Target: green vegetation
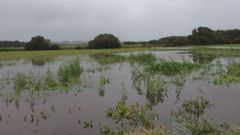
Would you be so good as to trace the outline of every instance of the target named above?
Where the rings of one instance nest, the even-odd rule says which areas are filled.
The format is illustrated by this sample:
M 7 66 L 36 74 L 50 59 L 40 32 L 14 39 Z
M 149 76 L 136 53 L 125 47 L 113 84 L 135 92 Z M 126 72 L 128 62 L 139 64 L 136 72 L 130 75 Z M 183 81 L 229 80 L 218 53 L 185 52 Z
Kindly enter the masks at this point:
M 46 56 L 53 57 L 65 55 L 65 56 L 80 55 L 85 55 L 102 54 L 111 54 L 115 53 L 132 52 L 136 52 L 153 51 L 158 51 L 165 50 L 167 49 L 159 48 L 121 48 L 119 49 L 89 49 L 71 50 L 57 50 L 39 51 L 16 51 L 4 52 L 0 52 L 0 60 L 18 59 L 19 59 L 23 58 L 28 59 L 32 57 L 44 57 Z
M 240 49 L 230 49 L 232 48 L 226 49 L 216 49 L 204 47 L 195 47 L 197 48 L 192 48 L 191 51 L 195 56 L 207 58 L 225 57 L 229 57 L 240 56 Z
M 119 55 L 110 54 L 106 53 L 100 53 L 102 54 L 98 53 L 100 54 L 95 54 L 90 56 L 99 63 L 102 64 L 106 64 L 117 63 L 125 61 L 126 57 Z
M 17 90 L 21 90 L 25 88 L 30 80 L 30 77 L 26 75 L 23 73 L 17 73 L 15 77 L 14 76 L 13 81 L 15 85 L 15 89 Z
M 79 79 L 81 74 L 83 71 L 83 69 L 80 64 L 80 61 L 77 57 L 77 59 L 70 61 L 61 65 L 60 66 L 58 70 L 58 74 L 60 81 L 65 83 L 67 82 L 71 82 Z
M 135 128 L 140 126 L 143 127 L 148 128 L 148 129 L 153 127 L 155 122 L 154 122 L 158 117 L 158 115 L 152 112 L 149 112 L 150 108 L 146 105 L 143 107 L 141 106 L 137 103 L 129 106 L 129 107 L 127 106 L 125 101 L 119 101 L 115 108 L 110 108 L 106 111 L 106 115 L 109 119 L 110 118 L 120 125 L 122 129 L 121 129 L 119 129 L 118 133 L 122 130 L 124 131 L 124 127 L 126 128 L 129 126 L 134 129 Z M 111 129 L 107 129 L 110 131 L 107 133 L 111 133 L 110 130 Z M 106 133 L 106 129 L 105 127 L 105 131 Z M 126 132 L 124 133 L 128 132 L 129 131 L 125 131 Z M 113 130 L 114 132 L 114 129 Z
M 215 124 L 208 120 L 203 117 L 208 108 L 209 110 L 213 105 L 207 100 L 201 97 L 200 98 L 198 97 L 199 98 L 188 100 L 186 100 L 179 109 L 175 116 L 176 116 L 176 121 L 179 125 L 180 127 L 189 132 L 193 135 L 238 135 L 240 132 L 231 130 L 228 128 L 229 126 L 222 124 Z
M 159 126 L 159 127 L 151 129 L 141 128 L 142 129 L 137 129 L 133 132 L 129 133 L 129 135 L 173 135 L 173 133 L 172 133 L 162 126 Z
M 91 41 L 89 41 L 88 46 L 88 48 L 95 49 L 113 48 L 120 48 L 121 46 L 121 44 L 118 38 L 111 34 L 100 34 Z
M 239 29 L 227 30 L 217 30 L 215 31 L 207 27 L 198 27 L 198 28 L 193 30 L 191 35 L 185 36 L 175 36 L 165 37 L 158 40 L 153 40 L 143 43 L 147 46 L 177 46 L 196 45 L 194 46 L 203 45 L 210 45 L 229 44 L 239 44 L 240 35 L 240 31 Z
M 46 63 L 50 62 L 54 60 L 54 58 L 47 56 L 41 56 L 43 57 L 39 56 L 40 57 L 33 56 L 35 57 L 31 57 L 31 61 L 33 65 L 40 66 L 45 64 Z
M 32 95 L 37 94 L 37 95 L 41 93 L 42 94 L 47 91 L 52 90 L 62 89 L 64 88 L 62 84 L 55 80 L 54 81 L 53 75 L 50 70 L 49 68 L 45 76 L 41 77 L 37 77 L 32 74 L 34 73 L 29 73 L 31 74 L 27 75 L 23 73 L 18 73 L 13 77 L 13 81 L 15 88 L 14 86 L 15 92 L 15 94 L 18 98 L 22 93 L 24 91 L 31 92 L 28 94 Z
M 53 46 L 50 40 L 48 39 L 43 38 L 45 37 L 39 36 L 35 36 L 37 37 L 32 37 L 31 41 L 25 46 L 26 51 L 27 50 L 31 50 L 29 51 L 34 50 L 59 50 L 60 48 L 59 46 L 55 44 Z
M 81 65 L 82 59 L 77 58 L 72 60 L 67 59 L 67 61 L 60 65 L 59 69 L 53 74 L 49 67 L 47 72 L 40 75 L 36 72 L 28 74 L 21 73 L 11 74 L 15 76 L 5 86 L 14 85 L 14 89 L 13 94 L 6 93 L 0 93 L 0 95 L 8 103 L 15 101 L 16 107 L 20 96 L 27 96 L 26 101 L 34 105 L 34 101 L 32 95 L 49 94 L 58 92 L 60 90 L 73 89 L 78 91 L 69 91 L 76 96 L 81 91 L 88 92 L 88 87 L 95 89 L 101 97 L 100 100 L 105 96 L 105 90 L 112 90 L 110 86 L 110 78 L 112 83 L 112 77 L 117 77 L 109 74 L 108 70 L 115 71 L 115 65 L 132 66 L 131 70 L 125 70 L 132 75 L 125 77 L 130 80 L 118 80 L 123 85 L 120 89 L 116 88 L 118 93 L 123 89 L 122 95 L 117 96 L 121 99 L 116 106 L 110 107 L 106 112 L 106 118 L 116 123 L 109 126 L 102 126 L 101 120 L 99 123 L 102 135 L 169 135 L 185 133 L 195 135 L 238 135 L 240 132 L 232 129 L 228 125 L 215 123 L 205 116 L 206 112 L 214 106 L 207 99 L 200 97 L 195 99 L 185 100 L 180 98 L 182 93 L 185 94 L 183 89 L 185 84 L 190 84 L 195 81 L 203 81 L 203 85 L 207 82 L 212 83 L 212 81 L 216 84 L 240 84 L 240 66 L 238 60 L 225 63 L 219 60 L 215 63 L 214 59 L 221 57 L 223 53 L 226 57 L 239 56 L 239 50 L 224 49 L 226 50 L 203 48 L 192 48 L 193 58 L 193 62 L 187 61 L 183 59 L 178 61 L 173 59 L 163 59 L 159 61 L 155 55 L 151 53 L 141 53 L 140 51 L 155 49 L 157 48 L 130 48 L 112 49 L 92 50 L 71 50 L 49 51 L 21 52 L 9 52 L 12 57 L 14 53 L 23 55 L 25 57 L 34 54 L 30 58 L 34 65 L 42 65 L 46 62 L 53 61 L 52 56 L 65 55 L 90 54 L 89 57 L 84 57 L 85 62 L 89 63 Z M 174 131 L 169 130 L 158 123 L 158 115 L 155 111 L 167 98 L 170 88 L 172 92 L 176 87 L 176 99 L 182 104 L 174 115 L 175 124 Z M 92 120 L 88 120 L 83 123 L 82 128 L 95 128 L 96 123 Z M 128 91 L 139 94 L 137 98 L 129 100 L 127 93 Z M 45 110 L 40 112 L 41 117 L 46 120 L 48 116 Z M 120 52 L 136 51 L 140 52 L 125 54 L 113 54 Z M 139 103 L 135 103 L 139 98 L 146 103 L 142 107 Z M 57 108 L 52 105 L 53 113 Z M 136 104 L 128 104 L 128 101 L 133 102 Z M 57 61 L 57 63 L 62 62 L 62 58 Z M 119 63 L 124 62 L 120 64 L 110 65 L 113 63 Z M 87 66 L 86 70 L 81 66 Z M 128 84 L 125 81 L 133 81 Z M 94 78 L 99 75 L 101 78 Z M 70 108 L 69 113 L 74 109 Z M 34 66 L 34 68 L 44 68 Z M 120 70 L 118 75 L 123 72 Z M 170 97 L 172 98 L 172 93 L 170 93 Z
M 154 63 L 156 60 L 155 54 L 154 56 L 152 53 L 139 53 L 137 54 L 130 54 L 130 55 L 127 59 L 132 63 L 138 63 L 145 64 Z
M 239 63 L 235 64 L 232 64 L 227 67 L 227 71 L 219 73 L 221 74 L 216 77 L 218 78 L 216 78 L 212 81 L 216 84 L 227 84 L 240 83 L 240 64 Z
M 101 75 L 98 86 L 99 91 L 99 95 L 103 97 L 104 97 L 105 93 L 105 92 L 104 89 L 105 91 L 105 86 L 108 84 L 110 84 L 110 79 L 105 77 L 102 77 Z
M 153 54 L 149 53 L 143 53 L 131 54 L 128 56 L 119 55 L 104 53 L 99 54 L 101 53 L 92 55 L 92 59 L 93 57 L 98 63 L 103 64 L 107 64 L 116 63 L 125 62 L 127 61 L 133 63 L 137 63 L 146 64 L 155 62 L 156 58 Z
M 0 48 L 11 48 L 9 47 L 14 48 L 19 48 L 23 47 L 28 43 L 19 41 L 15 40 L 17 41 L 0 41 Z
M 173 60 L 160 60 L 162 61 L 158 63 L 154 63 L 149 66 L 146 70 L 153 72 L 161 72 L 163 74 L 168 75 L 172 75 L 184 73 L 187 73 L 193 70 L 199 69 L 201 66 L 202 65 L 192 63 L 185 61 L 181 62 L 177 62 Z

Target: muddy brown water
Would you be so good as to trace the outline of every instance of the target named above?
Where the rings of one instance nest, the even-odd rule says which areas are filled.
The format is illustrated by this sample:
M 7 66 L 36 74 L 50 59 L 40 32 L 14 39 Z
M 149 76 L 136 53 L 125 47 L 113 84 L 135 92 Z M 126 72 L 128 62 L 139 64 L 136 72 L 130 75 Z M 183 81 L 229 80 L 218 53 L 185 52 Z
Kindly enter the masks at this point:
M 37 76 L 40 76 L 50 68 L 52 72 L 56 74 L 59 66 L 65 62 L 75 58 L 75 56 L 67 57 L 61 56 L 50 62 L 47 62 L 42 65 L 34 65 L 29 60 L 4 61 L 5 64 L 0 68 L 0 75 L 1 79 L 0 84 L 0 92 L 2 93 L 0 99 L 0 135 L 80 135 L 89 135 L 100 134 L 99 124 L 103 125 L 107 125 L 111 127 L 115 126 L 114 121 L 105 117 L 105 113 L 108 108 L 113 107 L 120 101 L 123 95 L 127 97 L 127 104 L 138 103 L 142 105 L 147 102 L 146 95 L 139 95 L 133 84 L 132 75 L 132 66 L 127 62 L 115 63 L 107 65 L 101 65 L 87 56 L 80 57 L 81 65 L 85 69 L 97 67 L 102 67 L 106 66 L 108 70 L 92 73 L 88 73 L 85 71 L 81 76 L 82 84 L 78 84 L 81 90 L 75 90 L 75 87 L 70 88 L 69 91 L 53 91 L 45 92 L 44 96 L 40 94 L 35 96 L 29 100 L 29 93 L 26 91 L 21 94 L 20 97 L 11 99 L 8 93 L 14 93 L 14 86 L 10 78 L 18 72 L 22 72 L 27 74 L 31 72 Z M 160 116 L 159 123 L 166 125 L 169 129 L 173 129 L 176 124 L 173 119 L 172 114 L 181 104 L 184 100 L 193 99 L 196 97 L 203 97 L 209 100 L 215 106 L 206 112 L 205 116 L 208 118 L 218 122 L 223 121 L 233 124 L 240 122 L 240 109 L 239 105 L 240 101 L 240 85 L 232 85 L 228 86 L 220 85 L 215 85 L 205 80 L 196 80 L 194 81 L 187 77 L 186 76 L 186 81 L 178 100 L 175 86 L 169 86 L 166 96 L 162 97 L 164 100 L 156 105 L 153 106 L 153 111 L 158 113 Z M 192 54 L 187 52 L 175 51 L 147 52 L 145 53 L 153 53 L 159 59 L 169 59 L 169 58 L 181 61 L 183 58 L 193 62 Z M 104 85 L 104 96 L 99 94 L 99 77 L 105 77 L 110 79 L 110 84 Z M 219 60 L 226 64 L 232 61 L 234 59 L 224 58 L 212 59 L 211 63 L 215 63 Z M 93 128 L 89 128 L 85 129 L 83 125 L 84 121 L 89 121 L 93 120 Z M 233 58 L 237 61 L 240 58 Z

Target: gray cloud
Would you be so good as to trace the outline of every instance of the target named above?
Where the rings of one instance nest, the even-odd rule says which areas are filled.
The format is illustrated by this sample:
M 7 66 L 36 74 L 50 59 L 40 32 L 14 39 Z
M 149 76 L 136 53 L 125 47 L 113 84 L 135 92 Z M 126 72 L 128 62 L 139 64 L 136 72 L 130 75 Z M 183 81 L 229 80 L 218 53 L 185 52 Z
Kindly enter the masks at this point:
M 88 40 L 100 33 L 112 33 L 118 36 L 122 40 L 143 40 L 156 39 L 164 36 L 175 35 L 185 35 L 189 34 L 193 28 L 200 26 L 208 26 L 214 29 L 227 29 L 240 28 L 240 1 L 238 0 L 0 0 L 0 40 L 30 40 L 31 37 L 37 35 L 42 35 L 56 41 L 69 40 Z

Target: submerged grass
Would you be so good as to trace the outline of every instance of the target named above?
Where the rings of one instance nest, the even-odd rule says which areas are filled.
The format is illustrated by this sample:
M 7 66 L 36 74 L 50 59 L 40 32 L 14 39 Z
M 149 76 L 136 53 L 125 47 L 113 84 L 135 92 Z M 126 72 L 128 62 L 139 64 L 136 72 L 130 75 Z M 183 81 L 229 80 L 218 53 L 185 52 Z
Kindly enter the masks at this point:
M 155 62 L 156 58 L 155 55 L 154 55 L 150 53 L 143 53 L 131 54 L 128 56 L 124 56 L 120 54 L 119 55 L 100 53 L 102 54 L 96 54 L 91 56 L 99 63 L 102 64 L 108 64 L 124 62 L 137 63 L 142 64 L 146 64 Z
M 32 95 L 37 94 L 37 95 L 46 91 L 50 91 L 60 89 L 65 89 L 64 85 L 61 83 L 55 80 L 54 79 L 52 74 L 50 70 L 51 69 L 49 69 L 44 76 L 40 77 L 35 76 L 31 73 L 28 75 L 27 75 L 23 73 L 17 73 L 12 79 L 14 84 L 15 96 L 20 97 L 23 91 L 31 92 L 28 94 Z
M 50 62 L 54 60 L 53 57 L 47 56 L 33 56 L 35 57 L 31 57 L 31 61 L 33 65 L 39 66 L 43 65 L 48 62 Z
M 219 49 L 215 48 L 201 47 L 194 47 L 190 50 L 193 54 L 198 55 L 204 56 L 203 55 L 211 57 L 213 56 L 218 57 L 227 57 L 240 56 L 240 49 Z
M 238 63 L 234 63 L 236 64 L 232 64 L 228 66 L 226 71 L 225 72 L 221 72 L 221 74 L 219 75 L 213 80 L 214 84 L 233 84 L 240 83 L 240 64 Z
M 229 125 L 225 124 L 227 123 L 220 124 L 214 123 L 204 118 L 204 115 L 208 109 L 210 109 L 214 106 L 208 100 L 201 97 L 199 97 L 195 99 L 186 100 L 184 101 L 181 107 L 175 115 L 176 119 L 176 122 L 180 128 L 179 131 L 182 128 L 187 133 L 194 135 L 239 135 L 240 132 L 239 131 L 230 129 Z
M 71 82 L 75 80 L 78 80 L 79 79 L 81 74 L 83 71 L 83 69 L 80 64 L 80 61 L 77 57 L 77 59 L 67 62 L 61 65 L 60 66 L 58 70 L 58 74 L 59 78 L 60 81 L 66 83 Z

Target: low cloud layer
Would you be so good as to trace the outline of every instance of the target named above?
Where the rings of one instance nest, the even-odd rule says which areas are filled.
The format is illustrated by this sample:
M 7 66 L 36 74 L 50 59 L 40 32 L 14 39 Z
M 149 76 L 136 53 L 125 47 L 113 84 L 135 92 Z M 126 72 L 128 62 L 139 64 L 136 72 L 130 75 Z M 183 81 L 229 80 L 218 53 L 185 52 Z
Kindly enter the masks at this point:
M 21 40 L 28 41 L 32 36 L 39 35 L 45 36 L 55 41 L 72 40 L 88 40 L 100 33 L 112 33 L 119 37 L 122 40 L 144 40 L 157 39 L 161 37 L 173 35 L 185 35 L 190 34 L 193 28 L 200 26 L 208 26 L 214 29 L 229 29 L 240 28 L 240 0 L 0 0 L 0 40 Z

